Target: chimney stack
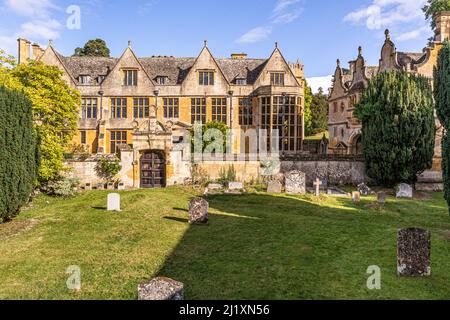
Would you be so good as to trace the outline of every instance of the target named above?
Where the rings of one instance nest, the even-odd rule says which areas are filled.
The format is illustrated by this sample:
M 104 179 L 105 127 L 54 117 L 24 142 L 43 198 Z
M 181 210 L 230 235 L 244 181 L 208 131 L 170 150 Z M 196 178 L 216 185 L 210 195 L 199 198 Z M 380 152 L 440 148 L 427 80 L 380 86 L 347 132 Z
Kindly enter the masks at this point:
M 444 11 L 433 17 L 433 18 L 436 25 L 435 34 L 435 41 L 441 43 L 450 38 L 450 11 Z
M 231 58 L 234 60 L 240 60 L 245 59 L 247 58 L 247 54 L 243 53 L 233 53 L 232 55 L 231 53 Z
M 31 58 L 31 42 L 25 39 L 19 38 L 18 41 L 18 63 L 21 64 L 27 63 Z
M 44 52 L 44 50 L 36 43 L 35 42 L 32 46 L 32 58 L 33 60 L 37 60 L 41 57 Z

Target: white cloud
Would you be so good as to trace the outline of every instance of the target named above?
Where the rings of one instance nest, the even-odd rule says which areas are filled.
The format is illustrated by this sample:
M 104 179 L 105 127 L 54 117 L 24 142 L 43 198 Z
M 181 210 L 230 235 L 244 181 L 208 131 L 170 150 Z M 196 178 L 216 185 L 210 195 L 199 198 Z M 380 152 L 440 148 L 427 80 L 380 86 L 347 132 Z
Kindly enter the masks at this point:
M 278 0 L 278 1 L 273 11 L 274 14 L 280 13 L 284 11 L 289 7 L 300 2 L 300 0 Z
M 35 18 L 46 18 L 50 16 L 50 11 L 58 8 L 53 2 L 52 0 L 5 0 L 6 7 L 15 13 L 24 16 Z
M 395 37 L 396 40 L 401 41 L 406 41 L 418 39 L 428 35 L 431 34 L 430 29 L 428 26 L 429 25 L 426 25 L 415 30 L 403 33 L 398 36 Z
M 59 31 L 63 26 L 57 21 L 53 19 L 48 20 L 36 20 L 25 23 L 21 26 L 21 36 L 26 38 L 49 39 L 56 39 L 60 37 Z
M 268 26 L 270 27 L 259 27 L 252 29 L 240 37 L 237 41 L 239 43 L 253 43 L 261 41 L 267 38 L 272 32 L 272 27 Z
M 364 23 L 368 29 L 373 30 L 390 27 L 390 26 L 417 21 L 424 21 L 424 15 L 422 11 L 423 6 L 427 3 L 427 0 L 373 0 L 372 4 L 366 7 L 361 8 L 348 14 L 344 17 L 344 21 L 359 24 Z
M 309 86 L 310 86 L 313 93 L 317 93 L 319 90 L 321 87 L 326 95 L 328 93 L 328 89 L 332 86 L 332 80 L 333 76 L 331 75 L 327 75 L 329 76 L 307 78 L 308 87 Z
M 0 36 L 0 49 L 1 49 L 5 50 L 7 54 L 16 56 L 18 49 L 17 38 L 14 36 Z

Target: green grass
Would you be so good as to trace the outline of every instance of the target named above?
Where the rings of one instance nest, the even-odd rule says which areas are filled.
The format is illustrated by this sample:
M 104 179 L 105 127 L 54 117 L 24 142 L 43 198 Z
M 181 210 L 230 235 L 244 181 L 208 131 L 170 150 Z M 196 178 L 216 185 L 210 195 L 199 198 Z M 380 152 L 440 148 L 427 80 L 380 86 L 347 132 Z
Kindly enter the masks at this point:
M 71 200 L 61 200 L 41 196 L 14 221 L 0 226 L 0 299 L 137 299 L 137 284 L 154 276 L 163 275 L 185 282 L 186 299 L 449 299 L 450 219 L 442 194 L 432 194 L 432 199 L 411 201 L 390 199 L 385 207 L 374 206 L 374 198 L 365 198 L 360 204 L 353 204 L 350 199 L 279 196 L 260 194 L 241 196 L 217 196 L 209 198 L 211 215 L 210 224 L 206 226 L 189 226 L 186 219 L 188 202 L 196 194 L 191 189 L 169 188 L 165 190 L 144 190 L 121 192 L 123 213 L 110 213 L 105 210 L 107 192 L 95 191 L 84 193 Z M 407 279 L 396 276 L 396 236 L 398 229 L 411 226 L 427 228 L 432 232 L 432 277 L 424 279 Z M 66 268 L 72 265 L 80 265 L 82 274 L 82 289 L 77 293 L 66 288 Z M 371 265 L 378 265 L 382 271 L 382 290 L 369 291 L 366 287 L 367 269 Z
M 305 137 L 305 140 L 322 140 L 324 133 L 326 137 L 327 140 L 329 137 L 329 132 L 327 131 L 325 132 L 319 133 L 315 135 L 311 136 L 309 136 Z

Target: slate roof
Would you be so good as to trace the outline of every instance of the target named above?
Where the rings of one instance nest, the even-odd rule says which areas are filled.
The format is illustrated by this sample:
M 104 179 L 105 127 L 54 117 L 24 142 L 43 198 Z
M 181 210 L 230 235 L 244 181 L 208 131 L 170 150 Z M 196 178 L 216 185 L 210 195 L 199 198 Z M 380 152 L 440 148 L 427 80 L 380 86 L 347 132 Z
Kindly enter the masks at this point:
M 405 66 L 409 62 L 411 61 L 414 64 L 418 64 L 422 62 L 426 57 L 426 54 L 422 53 L 401 52 L 397 52 L 397 58 L 398 62 L 401 66 Z
M 151 79 L 154 80 L 159 76 L 164 76 L 168 77 L 167 85 L 179 85 L 183 82 L 196 60 L 196 58 L 191 57 L 185 58 L 162 56 L 164 57 L 146 57 L 138 58 L 143 67 Z M 113 69 L 119 59 L 115 58 L 91 57 L 66 57 L 59 55 L 60 59 L 77 82 L 80 75 L 87 75 L 91 77 L 91 84 L 97 84 L 97 80 L 98 76 L 107 75 L 109 71 Z M 269 59 L 240 59 L 222 58 L 216 60 L 218 65 L 229 82 L 233 84 L 237 78 L 246 79 L 249 85 L 254 84 Z

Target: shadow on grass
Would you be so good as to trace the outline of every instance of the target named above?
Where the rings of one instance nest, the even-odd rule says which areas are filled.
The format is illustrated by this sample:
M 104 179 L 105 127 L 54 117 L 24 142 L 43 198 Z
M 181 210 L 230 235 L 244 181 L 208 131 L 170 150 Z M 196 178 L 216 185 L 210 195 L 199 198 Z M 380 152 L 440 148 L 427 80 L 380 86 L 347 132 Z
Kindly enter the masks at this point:
M 188 219 L 181 218 L 175 217 L 166 217 L 168 216 L 164 217 L 164 219 L 169 220 L 170 220 L 182 223 L 188 223 Z
M 95 210 L 99 210 L 106 211 L 107 209 L 107 207 L 101 206 L 92 206 L 94 207 L 90 207 Z

